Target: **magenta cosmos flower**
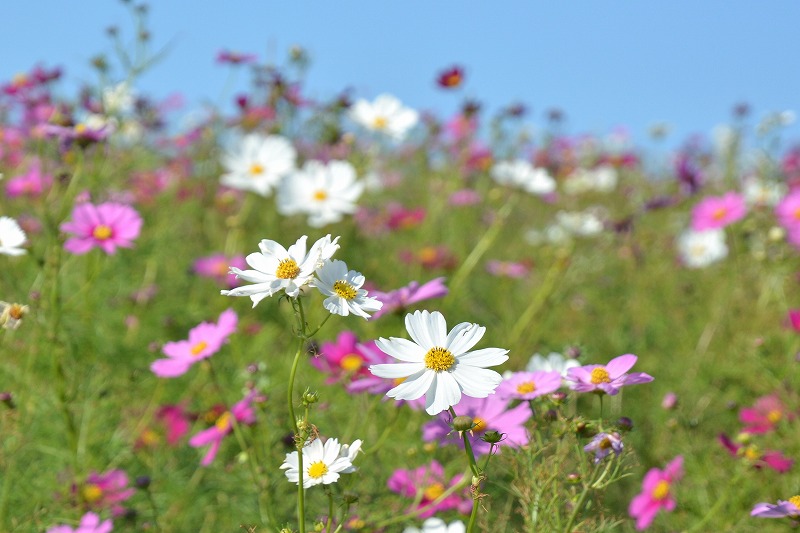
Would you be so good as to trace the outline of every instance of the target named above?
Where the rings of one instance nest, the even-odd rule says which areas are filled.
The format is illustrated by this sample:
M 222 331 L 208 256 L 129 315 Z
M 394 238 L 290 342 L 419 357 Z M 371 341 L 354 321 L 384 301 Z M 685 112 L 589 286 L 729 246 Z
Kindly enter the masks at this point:
M 372 315 L 373 319 L 394 311 L 398 314 L 403 314 L 407 308 L 414 304 L 425 300 L 442 297 L 448 295 L 448 288 L 443 284 L 445 277 L 438 277 L 422 285 L 415 281 L 404 287 L 388 292 L 373 291 L 373 296 L 383 303 L 383 307 Z
M 341 381 L 349 381 L 358 376 L 371 376 L 368 370 L 368 364 L 384 361 L 375 361 L 372 352 L 377 351 L 377 347 L 373 341 L 366 344 L 359 343 L 356 335 L 350 331 L 343 331 L 337 338 L 336 342 L 323 342 L 316 357 L 311 360 L 311 364 L 319 370 L 327 374 L 326 383 L 330 384 Z
M 89 508 L 96 510 L 105 509 L 110 509 L 114 516 L 121 516 L 125 511 L 121 504 L 133 495 L 136 490 L 128 487 L 129 481 L 127 474 L 121 470 L 117 469 L 101 474 L 92 471 L 80 489 L 80 496 Z
M 675 510 L 676 502 L 672 490 L 672 485 L 683 476 L 683 456 L 677 456 L 662 470 L 655 468 L 650 469 L 643 479 L 642 492 L 631 501 L 628 512 L 631 517 L 636 519 L 636 530 L 643 530 L 650 526 L 658 512 L 662 509 L 669 511 Z
M 652 382 L 654 378 L 646 373 L 626 373 L 637 362 L 637 356 L 629 353 L 612 359 L 607 365 L 589 365 L 569 368 L 566 379 L 575 383 L 570 388 L 579 392 L 590 392 L 605 393 L 611 395 L 616 395 L 622 386 Z
M 204 322 L 190 330 L 188 340 L 166 343 L 161 351 L 169 358 L 154 361 L 150 367 L 154 374 L 160 377 L 170 378 L 180 376 L 187 372 L 192 365 L 201 360 L 210 357 L 217 352 L 235 330 L 238 322 L 238 317 L 232 309 L 228 309 L 221 314 L 217 323 Z
M 53 179 L 51 175 L 45 174 L 41 171 L 41 164 L 36 160 L 31 166 L 27 173 L 21 175 L 8 180 L 5 188 L 7 197 L 12 197 L 27 196 L 33 198 L 40 196 L 43 192 L 51 186 Z
M 700 231 L 723 228 L 741 219 L 746 215 L 747 210 L 744 197 L 737 193 L 733 192 L 728 192 L 724 196 L 718 197 L 707 197 L 700 201 L 693 209 L 691 226 L 693 230 Z
M 230 411 L 223 412 L 217 419 L 213 426 L 193 436 L 189 441 L 190 446 L 195 447 L 202 447 L 210 444 L 208 451 L 201 461 L 201 465 L 208 466 L 214 459 L 224 438 L 233 431 L 233 423 L 242 424 L 251 424 L 255 422 L 255 412 L 252 406 L 253 401 L 256 395 L 256 391 L 251 391 L 245 398 L 234 405 Z
M 99 247 L 108 254 L 115 254 L 117 247 L 128 248 L 132 246 L 132 241 L 138 237 L 142 226 L 142 219 L 136 210 L 127 205 L 109 202 L 96 206 L 88 202 L 77 205 L 72 211 L 72 220 L 61 225 L 61 230 L 75 235 L 67 240 L 64 247 L 68 251 L 75 254 L 85 254 L 95 247 Z
M 532 411 L 528 403 L 522 403 L 509 409 L 511 399 L 504 399 L 496 395 L 490 395 L 485 398 L 476 398 L 463 396 L 460 402 L 453 407 L 457 415 L 471 417 L 475 426 L 468 435 L 475 455 L 484 455 L 490 452 L 491 445 L 480 438 L 488 431 L 496 431 L 504 436 L 497 446 L 515 448 L 526 445 L 529 441 L 529 436 L 524 424 L 532 417 Z M 463 438 L 453 431 L 450 424 L 451 414 L 445 411 L 439 414 L 437 418 L 423 425 L 423 440 L 430 442 L 434 441 L 443 444 L 455 444 L 463 448 Z
M 537 371 L 533 372 L 518 372 L 514 373 L 500 384 L 497 389 L 497 394 L 503 398 L 509 398 L 523 400 L 531 400 L 537 397 L 554 392 L 560 388 L 562 380 L 561 373 L 557 371 Z
M 65 525 L 55 526 L 47 530 L 47 533 L 110 533 L 113 528 L 113 522 L 109 519 L 101 522 L 100 517 L 96 514 L 88 511 L 81 519 L 80 523 L 76 529 Z
M 763 502 L 755 505 L 750 514 L 755 517 L 770 518 L 778 518 L 789 517 L 796 520 L 800 517 L 800 495 L 792 496 L 788 501 L 778 500 L 778 504 L 774 504 Z
M 760 398 L 756 401 L 753 407 L 744 408 L 739 411 L 739 420 L 745 425 L 742 431 L 752 434 L 762 434 L 774 430 L 781 421 L 786 418 L 793 418 L 793 416 L 775 393 Z
M 800 189 L 794 189 L 787 194 L 777 205 L 775 209 L 776 216 L 780 224 L 791 233 L 800 227 Z
M 442 496 L 447 489 L 454 486 L 460 482 L 463 477 L 460 473 L 447 482 L 442 465 L 435 460 L 428 466 L 423 466 L 413 470 L 398 469 L 392 474 L 387 483 L 389 490 L 396 493 L 419 502 L 413 510 L 427 507 Z M 452 509 L 457 509 L 463 513 L 469 513 L 472 505 L 472 500 L 462 493 L 454 492 L 417 516 L 421 518 L 428 518 L 440 512 Z
M 777 450 L 767 450 L 762 452 L 759 447 L 753 444 L 748 445 L 737 443 L 732 440 L 725 434 L 720 434 L 718 437 L 720 444 L 727 449 L 732 456 L 744 459 L 751 463 L 754 468 L 759 469 L 766 467 L 770 468 L 780 473 L 784 473 L 789 471 L 793 465 L 793 459 L 787 457 Z

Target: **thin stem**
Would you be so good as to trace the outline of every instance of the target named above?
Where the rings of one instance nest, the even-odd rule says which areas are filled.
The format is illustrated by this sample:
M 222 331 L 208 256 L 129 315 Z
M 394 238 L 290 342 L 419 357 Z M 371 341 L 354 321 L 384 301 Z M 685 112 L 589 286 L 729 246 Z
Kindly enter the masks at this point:
M 302 302 L 300 299 L 293 299 L 292 303 L 298 325 L 296 333 L 298 337 L 298 345 L 291 369 L 289 379 L 287 398 L 288 406 L 294 433 L 297 440 L 296 444 L 298 456 L 298 481 L 297 508 L 298 524 L 300 529 L 300 533 L 305 533 L 304 492 L 304 483 L 303 448 L 305 439 L 300 434 L 295 412 L 293 400 L 294 383 L 301 356 L 302 356 L 307 338 L 305 334 L 306 325 Z
M 583 484 L 583 490 L 573 509 L 568 522 L 563 531 L 566 533 L 571 533 L 573 525 L 588 496 L 590 490 L 596 481 L 597 472 L 600 469 L 596 469 L 593 473 L 592 480 Z
M 329 487 L 326 486 L 326 494 L 327 492 L 329 506 L 326 527 L 326 532 L 329 533 L 331 532 L 334 510 L 334 502 L 333 495 Z

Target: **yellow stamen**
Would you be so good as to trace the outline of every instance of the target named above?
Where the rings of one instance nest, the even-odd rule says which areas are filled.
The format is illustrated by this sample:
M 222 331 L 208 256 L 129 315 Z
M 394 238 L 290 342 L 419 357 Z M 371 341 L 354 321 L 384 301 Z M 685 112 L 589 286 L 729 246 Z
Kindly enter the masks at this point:
M 524 382 L 519 384 L 516 389 L 519 394 L 528 394 L 534 392 L 536 389 L 535 383 L 531 381 L 527 381 L 529 382 Z
M 381 130 L 385 129 L 388 125 L 388 121 L 386 117 L 380 116 L 379 116 L 374 119 L 373 124 L 374 129 Z
M 310 478 L 316 479 L 320 478 L 328 472 L 328 468 L 326 464 L 322 461 L 318 461 L 311 464 L 308 469 L 308 474 Z
M 425 354 L 424 361 L 426 367 L 437 372 L 445 371 L 452 367 L 455 362 L 455 358 L 449 350 L 439 347 L 432 348 Z
M 220 431 L 227 431 L 231 428 L 232 414 L 229 412 L 225 412 L 216 420 L 215 425 Z
M 327 199 L 328 195 L 327 191 L 321 190 L 317 190 L 314 194 L 313 196 L 314 200 L 319 201 L 323 201 Z
M 357 290 L 350 284 L 343 280 L 337 280 L 333 285 L 333 291 L 339 296 L 347 300 L 353 300 L 357 295 Z
M 101 498 L 103 494 L 103 490 L 99 486 L 95 484 L 89 483 L 84 486 L 82 490 L 82 495 L 85 501 L 89 503 L 93 503 L 97 501 Z
M 471 431 L 475 433 L 480 433 L 486 430 L 487 426 L 487 421 L 480 417 L 473 417 L 473 423 L 474 425 Z
M 433 247 L 428 246 L 421 249 L 418 254 L 419 260 L 425 263 L 433 262 L 437 257 L 437 250 Z
M 425 488 L 423 495 L 425 500 L 429 501 L 433 501 L 440 497 L 445 491 L 445 488 L 443 484 L 438 482 L 432 484 Z
M 363 365 L 363 358 L 355 353 L 345 355 L 341 360 L 340 365 L 341 368 L 348 372 L 354 372 L 360 369 Z
M 86 133 L 88 129 L 86 125 L 82 123 L 79 123 L 74 126 L 74 130 L 76 134 L 82 135 Z
M 606 437 L 601 440 L 599 444 L 599 448 L 604 450 L 612 447 L 612 443 L 610 439 Z
M 95 239 L 103 241 L 109 239 L 112 235 L 112 230 L 109 226 L 102 224 L 98 224 L 93 230 L 92 234 Z
M 796 495 L 790 498 L 789 498 L 788 502 L 792 504 L 799 509 L 800 509 L 800 495 Z M 795 516 L 797 515 L 792 515 Z
M 712 214 L 712 218 L 716 221 L 719 221 L 723 219 L 727 213 L 727 209 L 723 207 L 718 207 L 720 208 L 715 209 Z
M 670 487 L 670 483 L 665 480 L 660 480 L 657 484 L 653 490 L 651 495 L 654 500 L 662 500 L 666 499 L 669 495 Z
M 276 277 L 282 279 L 293 279 L 297 277 L 300 273 L 300 269 L 296 262 L 290 258 L 284 260 L 280 262 L 276 270 Z
M 767 415 L 767 419 L 768 419 L 770 423 L 775 424 L 781 420 L 782 418 L 782 413 L 780 410 L 776 409 L 775 410 L 771 410 Z
M 10 305 L 8 313 L 11 318 L 17 320 L 21 320 L 24 316 L 27 310 L 27 306 L 25 306 L 15 303 Z
M 249 171 L 252 176 L 254 177 L 262 175 L 264 173 L 265 169 L 263 166 L 258 163 L 253 163 L 250 167 Z
M 208 347 L 208 343 L 204 341 L 200 341 L 191 348 L 191 353 L 193 356 L 197 356 L 204 350 Z
M 596 385 L 602 383 L 610 383 L 611 381 L 610 376 L 608 372 L 605 368 L 601 367 L 595 367 L 591 372 L 591 383 Z

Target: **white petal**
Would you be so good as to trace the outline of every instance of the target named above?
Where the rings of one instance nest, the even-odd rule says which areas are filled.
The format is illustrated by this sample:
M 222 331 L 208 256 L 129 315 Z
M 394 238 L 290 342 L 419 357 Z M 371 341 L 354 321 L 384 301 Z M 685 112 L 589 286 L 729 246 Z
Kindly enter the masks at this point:
M 480 341 L 486 330 L 486 328 L 477 324 L 465 323 L 467 322 L 456 325 L 447 337 L 447 344 L 445 347 L 455 355 L 463 354 Z
M 455 369 L 451 371 L 451 374 L 465 395 L 477 398 L 483 398 L 494 392 L 502 380 L 502 376 L 498 373 L 492 370 L 461 365 L 457 365 Z
M 385 353 L 399 360 L 409 362 L 423 362 L 427 350 L 405 339 L 392 337 L 388 339 L 381 338 L 375 341 L 379 349 Z
M 435 415 L 458 403 L 461 398 L 461 391 L 459 385 L 450 373 L 446 372 L 439 372 L 435 374 L 435 381 L 429 389 L 426 398 L 426 412 L 431 415 Z
M 464 364 L 477 367 L 488 367 L 501 364 L 508 360 L 508 350 L 505 350 L 497 348 L 486 348 L 466 353 L 458 357 L 459 364 Z
M 423 396 L 429 389 L 434 378 L 435 372 L 425 369 L 424 370 L 410 376 L 402 383 L 387 392 L 386 395 L 399 400 L 415 400 Z
M 379 377 L 391 379 L 404 378 L 412 375 L 425 369 L 424 363 L 417 362 L 415 363 L 378 364 L 369 366 L 370 372 L 374 375 Z

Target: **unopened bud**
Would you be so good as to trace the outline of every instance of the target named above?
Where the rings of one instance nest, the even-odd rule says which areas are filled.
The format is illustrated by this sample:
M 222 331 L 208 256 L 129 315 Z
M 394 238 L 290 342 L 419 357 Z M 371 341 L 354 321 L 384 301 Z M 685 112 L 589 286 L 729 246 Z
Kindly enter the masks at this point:
M 497 431 L 487 431 L 482 435 L 481 440 L 490 444 L 495 444 L 501 441 L 505 438 L 505 434 Z
M 471 430 L 475 424 L 472 417 L 464 415 L 455 417 L 452 421 L 452 428 L 456 431 L 460 432 L 467 431 Z
M 626 417 L 622 417 L 617 420 L 617 425 L 621 431 L 629 431 L 633 429 L 634 424 L 631 418 Z

